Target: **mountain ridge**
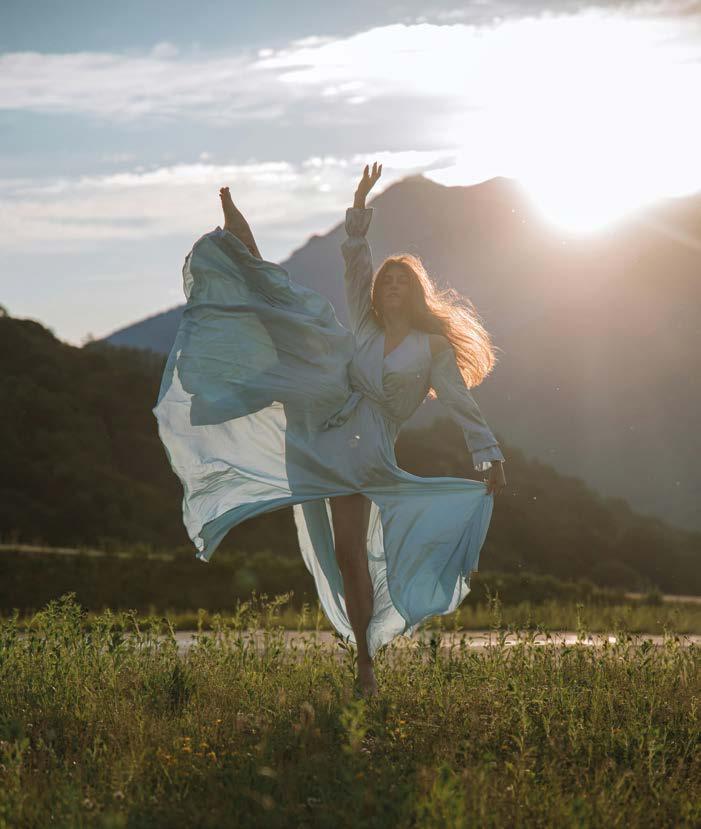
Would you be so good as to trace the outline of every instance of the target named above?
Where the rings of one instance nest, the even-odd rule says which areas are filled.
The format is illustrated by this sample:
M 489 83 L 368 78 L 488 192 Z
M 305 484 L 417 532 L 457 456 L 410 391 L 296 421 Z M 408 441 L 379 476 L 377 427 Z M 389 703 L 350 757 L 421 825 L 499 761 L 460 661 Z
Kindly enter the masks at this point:
M 665 199 L 632 212 L 603 231 L 582 235 L 561 231 L 542 217 L 523 187 L 512 179 L 500 176 L 468 187 L 440 185 L 420 174 L 394 183 L 368 203 L 375 209 L 368 235 L 376 269 L 385 257 L 398 251 L 418 254 L 438 285 L 453 287 L 472 302 L 497 347 L 497 364 L 474 394 L 492 428 L 531 455 L 554 465 L 561 473 L 578 476 L 604 494 L 629 498 L 636 509 L 688 529 L 701 529 L 701 450 L 696 423 L 701 421 L 701 391 L 699 387 L 701 342 L 701 194 Z M 292 279 L 318 291 L 331 301 L 342 324 L 348 325 L 340 245 L 344 237 L 343 218 L 325 233 L 313 236 L 282 263 Z M 109 335 L 107 342 L 162 349 L 174 336 L 183 305 Z M 408 428 L 429 424 L 443 409 L 439 401 L 429 401 L 404 425 Z

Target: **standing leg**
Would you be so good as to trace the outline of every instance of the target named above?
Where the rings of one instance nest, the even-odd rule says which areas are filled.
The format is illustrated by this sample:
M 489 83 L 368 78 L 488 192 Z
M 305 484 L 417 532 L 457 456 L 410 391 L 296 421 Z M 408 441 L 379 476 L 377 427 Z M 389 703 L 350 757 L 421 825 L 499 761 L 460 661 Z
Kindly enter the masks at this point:
M 368 566 L 367 551 L 367 533 L 371 503 L 361 492 L 350 495 L 330 498 L 337 561 L 343 577 L 345 592 L 345 601 L 350 622 L 356 638 L 358 653 L 358 679 L 364 693 L 371 695 L 378 691 L 367 643 L 367 629 L 372 616 L 374 593 Z

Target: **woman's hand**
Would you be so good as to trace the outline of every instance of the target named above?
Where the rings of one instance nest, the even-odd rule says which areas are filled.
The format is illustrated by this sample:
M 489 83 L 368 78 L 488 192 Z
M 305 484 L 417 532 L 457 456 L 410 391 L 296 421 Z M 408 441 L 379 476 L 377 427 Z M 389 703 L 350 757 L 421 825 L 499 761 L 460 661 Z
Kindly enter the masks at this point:
M 378 165 L 376 161 L 373 165 L 372 173 L 369 172 L 369 165 L 365 165 L 363 175 L 355 193 L 354 207 L 365 208 L 365 200 L 368 194 L 374 185 L 380 178 L 382 170 L 382 164 Z
M 492 465 L 488 471 L 487 486 L 487 494 L 499 495 L 506 485 L 506 480 L 503 469 L 503 463 L 500 461 L 492 461 Z

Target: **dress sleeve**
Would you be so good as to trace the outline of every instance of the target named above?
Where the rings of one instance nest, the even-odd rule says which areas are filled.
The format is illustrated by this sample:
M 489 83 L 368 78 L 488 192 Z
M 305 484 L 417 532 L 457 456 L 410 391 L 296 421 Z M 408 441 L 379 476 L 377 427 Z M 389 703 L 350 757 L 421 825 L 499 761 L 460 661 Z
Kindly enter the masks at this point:
M 453 419 L 462 429 L 468 449 L 472 456 L 474 468 L 478 471 L 485 471 L 492 466 L 492 461 L 505 461 L 497 441 L 483 417 L 474 398 L 465 383 L 458 365 L 453 348 L 449 347 L 433 357 L 430 372 L 430 384 L 435 390 L 439 399 L 448 409 Z
M 341 247 L 345 263 L 344 283 L 352 331 L 358 339 L 364 338 L 378 328 L 371 311 L 371 289 L 373 274 L 373 266 L 371 250 L 368 241 L 365 237 L 371 221 L 374 208 L 370 207 L 362 208 L 349 207 L 346 211 L 345 228 L 347 236 Z

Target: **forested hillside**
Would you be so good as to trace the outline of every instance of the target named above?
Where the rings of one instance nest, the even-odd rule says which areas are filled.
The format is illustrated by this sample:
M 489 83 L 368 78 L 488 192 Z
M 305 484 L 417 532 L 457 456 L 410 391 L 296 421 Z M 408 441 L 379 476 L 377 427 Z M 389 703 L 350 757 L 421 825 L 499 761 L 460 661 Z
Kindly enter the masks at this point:
M 89 545 L 111 549 L 123 545 L 145 544 L 154 550 L 194 550 L 183 527 L 181 512 L 182 487 L 170 467 L 158 435 L 151 408 L 155 405 L 164 358 L 146 351 L 95 343 L 79 348 L 62 343 L 38 322 L 0 316 L 0 436 L 2 440 L 2 478 L 0 482 L 0 533 L 2 540 L 55 545 Z M 496 501 L 491 528 L 479 565 L 490 570 L 543 573 L 567 579 L 588 578 L 600 585 L 635 589 L 655 586 L 666 592 L 701 593 L 701 534 L 675 529 L 657 519 L 636 515 L 622 499 L 602 498 L 576 478 L 563 476 L 543 462 L 527 460 L 521 452 L 502 441 L 508 485 Z M 403 430 L 396 446 L 399 465 L 415 474 L 482 477 L 473 470 L 459 428 L 447 419 L 431 430 Z M 220 550 L 269 551 L 279 555 L 299 555 L 291 509 L 282 509 L 233 528 Z

